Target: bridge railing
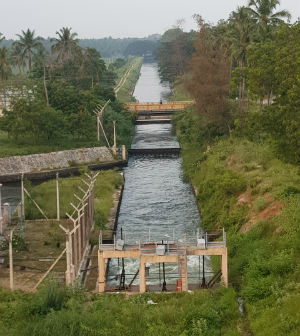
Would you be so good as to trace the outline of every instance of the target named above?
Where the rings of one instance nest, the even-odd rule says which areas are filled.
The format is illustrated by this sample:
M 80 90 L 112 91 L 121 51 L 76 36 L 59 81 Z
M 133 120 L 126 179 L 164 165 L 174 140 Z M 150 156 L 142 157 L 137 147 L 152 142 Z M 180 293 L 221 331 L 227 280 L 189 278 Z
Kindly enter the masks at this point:
M 124 230 L 123 229 L 113 233 L 113 242 L 106 244 L 100 238 L 99 245 L 99 249 L 116 249 L 121 240 L 125 248 L 134 246 L 146 253 L 155 253 L 157 245 L 165 245 L 167 253 L 176 253 L 180 250 L 189 247 L 201 248 L 226 247 L 226 233 L 224 229 L 207 231 L 200 230 L 200 229 L 195 232 L 190 231 L 185 233 L 178 232 L 174 229 L 166 229 L 163 234 L 160 232 L 148 230 L 136 232 Z
M 185 107 L 194 103 L 194 101 L 172 101 L 164 103 L 156 102 L 144 102 L 140 103 L 140 102 L 127 103 L 126 106 L 131 112 L 148 111 L 164 111 L 181 110 L 185 108 Z

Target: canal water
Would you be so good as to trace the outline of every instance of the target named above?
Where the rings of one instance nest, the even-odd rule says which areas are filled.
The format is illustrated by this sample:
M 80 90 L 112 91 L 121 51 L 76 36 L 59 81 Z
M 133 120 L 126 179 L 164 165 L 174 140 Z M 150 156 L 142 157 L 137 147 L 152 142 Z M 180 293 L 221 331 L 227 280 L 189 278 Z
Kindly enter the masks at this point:
M 124 170 L 125 186 L 118 221 L 118 231 L 122 230 L 126 242 L 136 243 L 140 240 L 147 241 L 150 235 L 151 241 L 165 241 L 179 240 L 183 241 L 188 237 L 195 237 L 196 231 L 200 224 L 200 217 L 195 201 L 191 186 L 183 182 L 181 166 L 181 158 L 177 157 L 159 158 L 148 156 L 134 156 L 129 158 L 128 165 Z M 161 83 L 158 73 L 157 65 L 152 63 L 142 64 L 141 73 L 134 92 L 134 97 L 141 102 L 155 102 L 167 99 L 170 92 L 169 86 L 165 83 Z M 179 146 L 170 124 L 154 124 L 150 125 L 137 125 L 135 137 L 131 148 L 162 148 Z M 188 280 L 191 285 L 202 281 L 202 258 L 191 256 L 188 260 Z M 107 280 L 107 285 L 117 285 L 120 279 L 115 276 L 121 273 L 121 262 L 116 260 L 111 260 Z M 157 264 L 151 264 L 146 284 L 157 285 L 161 284 L 162 275 Z M 134 259 L 125 259 L 126 284 L 129 283 L 138 269 L 138 261 Z M 174 284 L 178 278 L 178 264 L 165 264 L 167 284 Z M 206 273 L 210 271 L 209 259 L 206 257 L 205 264 Z M 138 284 L 137 279 L 133 284 Z

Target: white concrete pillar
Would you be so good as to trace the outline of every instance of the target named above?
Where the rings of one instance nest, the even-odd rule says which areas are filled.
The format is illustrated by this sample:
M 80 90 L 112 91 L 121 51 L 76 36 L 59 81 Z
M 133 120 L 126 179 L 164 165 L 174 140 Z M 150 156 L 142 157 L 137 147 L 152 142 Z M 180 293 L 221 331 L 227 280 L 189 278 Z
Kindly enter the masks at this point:
M 146 292 L 146 284 L 145 267 L 145 263 L 142 256 L 140 257 L 139 272 L 139 285 L 140 293 L 142 293 Z
M 3 225 L 5 226 L 9 224 L 10 219 L 9 217 L 10 207 L 9 203 L 4 203 L 3 206 Z
M 125 145 L 123 145 L 121 146 L 122 154 L 122 160 L 126 160 L 126 150 Z
M 105 275 L 106 271 L 105 258 L 103 257 L 103 253 L 99 251 L 98 254 L 98 291 L 99 293 L 103 293 L 105 290 Z
M 221 265 L 222 279 L 224 283 L 225 287 L 228 287 L 228 270 L 227 253 L 227 248 L 221 256 Z

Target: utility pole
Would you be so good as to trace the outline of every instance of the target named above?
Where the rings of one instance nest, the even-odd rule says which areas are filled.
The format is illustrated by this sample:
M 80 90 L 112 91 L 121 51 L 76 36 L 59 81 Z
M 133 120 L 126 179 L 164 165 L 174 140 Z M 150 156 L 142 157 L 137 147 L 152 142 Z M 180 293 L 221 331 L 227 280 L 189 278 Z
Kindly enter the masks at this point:
M 57 219 L 59 222 L 60 218 L 60 207 L 59 190 L 59 174 L 57 171 L 56 176 L 56 199 L 57 215 Z
M 44 71 L 43 76 L 43 82 L 45 94 L 46 102 L 47 106 L 49 106 L 48 91 L 47 92 L 46 78 L 46 74 L 45 65 L 43 68 Z

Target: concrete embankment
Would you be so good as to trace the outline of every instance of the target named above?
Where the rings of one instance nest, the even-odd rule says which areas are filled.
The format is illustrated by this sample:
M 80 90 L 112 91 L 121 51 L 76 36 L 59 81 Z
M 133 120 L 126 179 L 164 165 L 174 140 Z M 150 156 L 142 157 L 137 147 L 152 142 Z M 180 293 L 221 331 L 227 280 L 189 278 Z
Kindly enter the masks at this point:
M 15 156 L 0 158 L 0 182 L 11 182 L 20 180 L 20 175 L 24 172 L 24 177 L 30 180 L 39 179 L 46 179 L 53 178 L 58 171 L 61 176 L 66 176 L 78 173 L 78 166 L 86 165 L 91 169 L 109 169 L 115 167 L 121 167 L 125 165 L 127 161 L 115 161 L 110 152 L 106 147 L 94 147 L 92 148 L 85 148 L 70 150 L 22 156 Z

